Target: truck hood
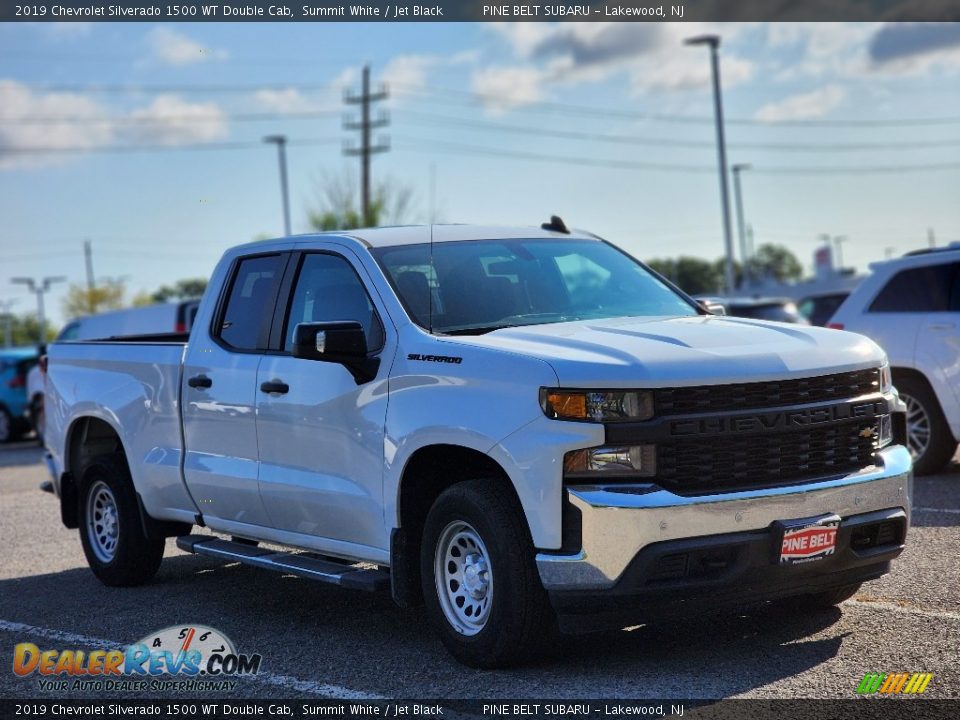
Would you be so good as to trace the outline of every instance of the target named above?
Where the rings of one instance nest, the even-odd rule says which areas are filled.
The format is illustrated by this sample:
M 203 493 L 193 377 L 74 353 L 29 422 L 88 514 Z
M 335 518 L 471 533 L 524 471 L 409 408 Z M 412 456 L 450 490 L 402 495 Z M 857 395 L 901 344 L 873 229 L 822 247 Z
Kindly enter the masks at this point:
M 876 344 L 862 336 L 837 330 L 721 316 L 699 316 L 675 318 L 622 318 L 550 324 L 501 329 L 481 336 L 450 338 L 451 342 L 491 348 L 541 359 L 552 365 L 561 387 L 658 387 L 718 384 L 822 375 L 878 366 L 886 356 Z

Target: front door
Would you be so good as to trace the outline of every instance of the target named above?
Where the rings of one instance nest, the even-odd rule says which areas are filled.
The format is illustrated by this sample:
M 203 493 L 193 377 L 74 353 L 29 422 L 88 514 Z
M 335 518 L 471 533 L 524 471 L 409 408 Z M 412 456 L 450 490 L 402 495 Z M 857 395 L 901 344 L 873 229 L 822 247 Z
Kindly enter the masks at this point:
M 308 252 L 291 261 L 298 263 L 282 334 L 284 352 L 264 355 L 257 373 L 256 410 L 260 465 L 260 493 L 273 528 L 331 539 L 330 549 L 336 550 L 337 541 L 383 549 L 388 546 L 382 508 L 382 482 L 384 427 L 387 399 L 387 377 L 395 339 L 384 331 L 381 315 L 364 285 L 365 272 L 348 251 Z M 294 327 L 300 322 L 358 320 L 366 331 L 368 349 L 383 358 L 376 379 L 359 385 L 345 366 L 290 356 Z

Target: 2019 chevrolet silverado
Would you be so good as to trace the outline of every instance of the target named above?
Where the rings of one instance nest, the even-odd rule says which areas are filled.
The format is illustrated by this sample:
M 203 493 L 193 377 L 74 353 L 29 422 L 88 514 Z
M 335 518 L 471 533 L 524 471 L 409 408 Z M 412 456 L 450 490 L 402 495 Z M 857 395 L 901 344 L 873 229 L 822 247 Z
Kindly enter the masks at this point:
M 359 589 L 387 589 L 403 607 L 423 602 L 444 644 L 463 663 L 490 668 L 523 662 L 552 646 L 560 631 L 575 632 L 791 596 L 810 606 L 842 602 L 864 582 L 882 576 L 903 548 L 909 522 L 912 475 L 902 411 L 883 352 L 868 338 L 830 330 L 714 315 L 616 246 L 554 220 L 538 229 L 446 225 L 389 228 L 300 236 L 243 245 L 227 252 L 213 274 L 190 335 L 54 343 L 49 350 L 47 436 L 64 524 L 78 530 L 91 569 L 108 586 L 147 583 L 161 564 L 165 537 L 174 536 L 183 550 Z

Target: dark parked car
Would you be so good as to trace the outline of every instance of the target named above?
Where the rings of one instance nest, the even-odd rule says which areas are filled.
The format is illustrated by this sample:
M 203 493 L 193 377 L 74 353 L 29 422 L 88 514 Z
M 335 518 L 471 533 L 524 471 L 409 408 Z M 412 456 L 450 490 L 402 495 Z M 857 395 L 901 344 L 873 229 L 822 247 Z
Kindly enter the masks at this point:
M 797 303 L 798 311 L 813 325 L 826 326 L 832 316 L 850 294 L 850 290 L 844 290 L 807 296 Z

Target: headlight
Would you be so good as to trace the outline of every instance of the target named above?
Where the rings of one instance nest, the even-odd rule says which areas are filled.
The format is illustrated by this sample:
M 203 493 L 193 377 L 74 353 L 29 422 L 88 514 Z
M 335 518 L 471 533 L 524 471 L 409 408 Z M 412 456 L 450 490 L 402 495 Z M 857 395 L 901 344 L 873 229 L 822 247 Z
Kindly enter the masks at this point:
M 880 391 L 885 394 L 892 391 L 892 377 L 889 362 L 886 361 L 880 368 Z
M 626 421 L 638 421 L 647 420 L 653 417 L 653 395 L 647 391 L 580 391 L 540 388 L 540 403 L 545 414 L 552 419 L 597 422 Z
M 604 447 L 577 450 L 566 453 L 564 457 L 564 479 L 588 479 L 651 477 L 656 474 L 656 450 L 654 445 L 638 445 L 638 446 Z

